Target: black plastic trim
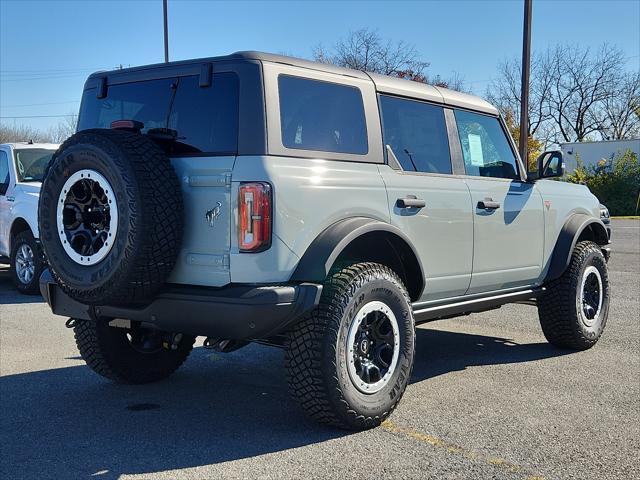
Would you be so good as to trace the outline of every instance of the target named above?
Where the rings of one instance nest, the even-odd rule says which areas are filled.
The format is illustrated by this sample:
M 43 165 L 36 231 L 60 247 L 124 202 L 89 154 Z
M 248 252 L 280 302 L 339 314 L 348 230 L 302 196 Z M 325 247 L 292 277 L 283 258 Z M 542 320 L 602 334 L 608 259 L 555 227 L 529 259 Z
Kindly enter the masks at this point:
M 199 87 L 203 88 L 211 86 L 212 82 L 212 78 L 213 66 L 211 63 L 201 65 L 199 80 Z
M 309 283 L 278 285 L 231 285 L 219 288 L 172 285 L 167 285 L 149 305 L 134 307 L 99 306 L 95 307 L 86 306 L 68 297 L 52 279 L 50 272 L 46 270 L 40 278 L 40 290 L 54 314 L 83 320 L 120 318 L 140 322 L 145 325 L 166 331 L 238 340 L 249 340 L 269 337 L 281 332 L 290 324 L 302 317 L 318 304 L 323 285 Z
M 550 260 L 550 264 L 545 280 L 545 283 L 558 278 L 564 273 L 570 262 L 572 253 L 580 236 L 585 229 L 592 225 L 595 229 L 596 239 L 597 243 L 601 246 L 607 246 L 610 242 L 609 235 L 606 228 L 602 222 L 598 219 L 585 214 L 574 214 L 568 218 L 561 230 L 555 246 Z
M 444 108 L 445 121 L 446 125 L 449 144 L 452 167 L 452 171 L 454 175 L 466 175 L 466 170 L 462 153 L 462 151 L 455 118 L 454 110 L 451 108 Z
M 412 251 L 417 261 L 422 285 L 414 297 L 419 298 L 424 288 L 424 270 L 421 264 L 420 259 L 412 243 L 405 233 L 396 227 L 387 223 L 367 217 L 353 217 L 338 222 L 325 229 L 311 244 L 302 257 L 290 280 L 294 282 L 323 282 L 326 278 L 335 261 L 343 250 L 355 239 L 367 233 L 383 231 L 396 235 L 407 244 Z
M 509 303 L 526 302 L 536 298 L 545 291 L 544 287 L 528 288 L 523 290 L 505 293 L 495 294 L 488 294 L 479 298 L 467 299 L 463 299 L 455 302 L 441 303 L 432 306 L 418 307 L 414 306 L 414 318 L 417 323 L 463 315 L 471 313 L 480 312 L 496 308 Z

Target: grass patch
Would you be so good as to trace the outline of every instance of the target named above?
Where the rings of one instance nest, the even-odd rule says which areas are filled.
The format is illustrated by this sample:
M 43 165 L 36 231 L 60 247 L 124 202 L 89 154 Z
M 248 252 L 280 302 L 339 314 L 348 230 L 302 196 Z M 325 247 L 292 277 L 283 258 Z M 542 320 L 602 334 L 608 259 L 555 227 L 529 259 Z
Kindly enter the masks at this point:
M 640 216 L 611 216 L 612 219 L 625 220 L 640 220 Z

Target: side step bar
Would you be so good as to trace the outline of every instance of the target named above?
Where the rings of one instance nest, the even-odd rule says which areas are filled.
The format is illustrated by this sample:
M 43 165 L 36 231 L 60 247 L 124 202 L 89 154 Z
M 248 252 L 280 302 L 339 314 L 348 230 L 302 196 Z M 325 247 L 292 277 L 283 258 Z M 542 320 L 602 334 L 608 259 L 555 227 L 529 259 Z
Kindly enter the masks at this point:
M 457 302 L 424 307 L 420 307 L 414 310 L 414 315 L 416 323 L 479 312 L 497 308 L 505 304 L 518 302 L 529 303 L 543 293 L 545 289 L 541 288 L 529 289 L 496 295 L 477 298 Z

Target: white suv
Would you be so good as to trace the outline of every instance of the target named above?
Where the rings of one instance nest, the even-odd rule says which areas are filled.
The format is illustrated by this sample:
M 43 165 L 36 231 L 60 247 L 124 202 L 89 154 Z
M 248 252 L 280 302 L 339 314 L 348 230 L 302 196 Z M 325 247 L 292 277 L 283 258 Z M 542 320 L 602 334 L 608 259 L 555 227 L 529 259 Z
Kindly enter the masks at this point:
M 32 294 L 38 293 L 38 280 L 44 264 L 44 259 L 38 240 L 37 208 L 41 185 L 45 171 L 53 154 L 58 149 L 58 144 L 38 144 L 30 142 L 22 143 L 0 144 L 0 262 L 9 263 L 12 279 L 18 290 L 23 293 Z

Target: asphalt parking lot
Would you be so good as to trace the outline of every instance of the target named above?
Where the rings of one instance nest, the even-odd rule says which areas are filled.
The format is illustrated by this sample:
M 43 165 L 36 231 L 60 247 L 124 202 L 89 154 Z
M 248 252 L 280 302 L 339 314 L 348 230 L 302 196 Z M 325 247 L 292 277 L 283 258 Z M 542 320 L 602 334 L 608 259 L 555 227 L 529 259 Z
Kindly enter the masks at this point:
M 39 297 L 19 296 L 11 287 L 6 269 L 0 266 L 0 477 L 4 479 L 143 478 L 412 478 L 447 479 L 640 479 L 640 221 L 613 221 L 614 241 L 610 270 L 613 296 L 607 330 L 599 343 L 592 350 L 578 353 L 560 350 L 547 344 L 539 329 L 536 311 L 532 306 L 510 305 L 496 311 L 428 324 L 418 328 L 417 358 L 412 381 L 398 410 L 378 429 L 361 433 L 348 433 L 318 426 L 306 420 L 286 394 L 282 351 L 255 344 L 230 354 L 219 354 L 197 347 L 188 362 L 170 379 L 147 386 L 114 385 L 92 373 L 78 356 L 71 331 L 64 327 L 64 318 L 53 316 Z

